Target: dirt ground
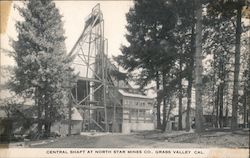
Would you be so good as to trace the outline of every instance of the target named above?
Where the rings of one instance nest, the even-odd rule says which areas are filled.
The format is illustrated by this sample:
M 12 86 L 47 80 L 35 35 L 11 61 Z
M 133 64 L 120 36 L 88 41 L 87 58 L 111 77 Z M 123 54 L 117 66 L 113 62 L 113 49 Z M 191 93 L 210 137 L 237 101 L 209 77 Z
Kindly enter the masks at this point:
M 43 144 L 43 143 L 30 144 L 30 147 L 41 148 L 41 147 L 52 148 L 114 148 L 213 148 L 245 148 L 249 148 L 249 131 L 245 132 L 236 132 L 234 133 L 226 131 L 213 131 L 205 132 L 201 134 L 190 132 L 189 133 L 182 131 L 165 132 L 163 133 L 155 131 L 143 131 L 145 132 L 133 133 L 128 135 L 120 134 L 114 134 L 110 133 L 99 135 L 100 134 L 88 135 L 78 135 L 56 139 Z

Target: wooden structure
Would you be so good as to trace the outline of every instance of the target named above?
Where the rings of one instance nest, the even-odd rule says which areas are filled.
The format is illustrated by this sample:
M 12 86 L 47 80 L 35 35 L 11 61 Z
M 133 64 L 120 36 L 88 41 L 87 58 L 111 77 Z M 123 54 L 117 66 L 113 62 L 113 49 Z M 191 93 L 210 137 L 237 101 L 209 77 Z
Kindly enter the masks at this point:
M 82 114 L 88 114 L 88 120 L 85 119 L 84 122 L 88 124 L 88 130 L 90 130 L 90 124 L 93 122 L 103 130 L 108 132 L 108 128 L 107 119 L 104 120 L 105 124 L 104 128 L 96 123 L 91 117 L 92 110 L 95 109 L 100 108 L 104 109 L 105 113 L 105 118 L 107 118 L 106 105 L 106 90 L 107 84 L 105 67 L 105 62 L 104 57 L 107 53 L 105 45 L 106 43 L 104 37 L 104 22 L 102 13 L 100 9 L 100 5 L 98 3 L 92 10 L 91 14 L 86 18 L 85 22 L 85 26 L 83 31 L 76 43 L 73 47 L 70 53 L 76 55 L 73 66 L 77 73 L 79 73 L 79 77 L 77 82 L 77 86 L 73 89 L 71 94 L 73 106 L 83 111 Z M 99 98 L 96 94 L 98 91 L 100 95 L 100 90 L 102 94 L 102 100 L 96 100 L 95 97 Z
M 127 104 L 125 104 L 124 99 L 129 97 L 119 91 L 120 88 L 130 89 L 131 91 L 132 87 L 124 81 L 120 81 L 112 75 L 112 71 L 119 71 L 108 59 L 108 43 L 104 36 L 104 22 L 103 15 L 100 9 L 100 5 L 98 3 L 92 10 L 91 14 L 85 19 L 85 26 L 82 33 L 70 53 L 76 56 L 73 63 L 73 67 L 79 75 L 76 87 L 72 90 L 71 95 L 72 105 L 78 109 L 83 117 L 83 123 L 82 128 L 85 131 L 95 130 L 109 132 L 123 132 L 123 123 L 127 121 L 123 119 L 126 115 Z M 138 94 L 137 99 L 145 99 L 148 97 Z M 140 115 L 142 114 L 141 110 L 137 109 Z M 143 120 L 147 121 L 147 116 Z M 131 109 L 134 105 L 131 104 Z M 133 120 L 131 117 L 131 121 L 132 124 Z M 133 113 L 133 110 L 129 111 Z M 146 105 L 147 109 L 149 109 Z

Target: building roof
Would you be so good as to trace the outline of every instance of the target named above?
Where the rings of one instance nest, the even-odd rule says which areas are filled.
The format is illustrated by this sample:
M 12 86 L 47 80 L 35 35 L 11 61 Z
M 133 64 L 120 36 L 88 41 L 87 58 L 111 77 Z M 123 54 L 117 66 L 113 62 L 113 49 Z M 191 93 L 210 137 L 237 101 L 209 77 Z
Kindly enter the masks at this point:
M 125 92 L 124 90 L 120 89 L 119 88 L 119 93 L 124 96 L 129 97 L 139 98 L 148 99 L 152 99 L 155 97 L 151 97 L 144 95 L 140 94 L 136 94 Z
M 82 121 L 83 119 L 81 115 L 78 110 L 74 107 L 72 109 L 72 113 L 71 120 Z

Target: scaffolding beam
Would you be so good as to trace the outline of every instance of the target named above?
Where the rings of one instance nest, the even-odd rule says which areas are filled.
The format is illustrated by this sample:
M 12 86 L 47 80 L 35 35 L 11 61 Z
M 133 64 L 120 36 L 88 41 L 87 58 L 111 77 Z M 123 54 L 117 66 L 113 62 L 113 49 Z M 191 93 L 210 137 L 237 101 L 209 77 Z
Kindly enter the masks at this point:
M 100 9 L 100 4 L 97 4 L 92 10 L 92 11 L 87 17 L 85 21 L 85 26 L 82 33 L 75 44 L 70 52 L 70 54 L 76 55 L 73 63 L 73 67 L 79 75 L 78 80 L 85 81 L 85 86 L 77 87 L 75 91 L 71 96 L 76 108 L 88 109 L 88 127 L 90 131 L 91 117 L 91 110 L 98 108 L 99 109 L 104 109 L 104 121 L 105 131 L 108 132 L 109 128 L 107 116 L 107 94 L 106 96 L 107 88 L 107 68 L 106 63 L 107 51 L 105 47 L 104 26 L 104 22 L 103 15 Z M 81 95 L 78 91 L 78 88 L 82 93 Z M 101 105 L 95 105 L 96 103 Z M 100 127 L 102 125 L 97 125 Z

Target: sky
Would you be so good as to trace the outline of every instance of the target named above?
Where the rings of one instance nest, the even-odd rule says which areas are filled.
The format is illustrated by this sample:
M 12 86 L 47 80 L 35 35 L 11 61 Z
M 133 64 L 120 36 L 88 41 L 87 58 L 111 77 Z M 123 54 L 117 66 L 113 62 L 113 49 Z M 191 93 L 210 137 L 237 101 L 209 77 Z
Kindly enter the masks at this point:
M 65 34 L 67 38 L 66 41 L 66 46 L 69 52 L 71 48 L 72 48 L 80 34 L 81 34 L 84 26 L 84 21 L 86 17 L 90 14 L 92 9 L 96 4 L 100 3 L 101 10 L 103 14 L 104 22 L 104 35 L 108 40 L 109 55 L 116 55 L 120 54 L 120 47 L 122 43 L 125 45 L 126 41 L 124 37 L 126 31 L 125 27 L 127 23 L 126 20 L 126 14 L 129 10 L 133 3 L 132 1 L 56 1 L 56 5 L 60 10 L 63 16 L 63 21 L 65 21 L 64 28 L 65 26 Z
M 73 46 L 82 32 L 84 27 L 84 22 L 86 18 L 91 12 L 92 8 L 99 3 L 100 3 L 101 10 L 103 14 L 104 22 L 104 35 L 108 40 L 108 44 L 109 58 L 121 54 L 120 50 L 121 44 L 127 44 L 125 37 L 126 31 L 125 27 L 127 23 L 125 14 L 129 11 L 129 8 L 133 6 L 133 0 L 124 0 L 114 1 L 110 0 L 106 1 L 85 1 L 87 0 L 79 1 L 69 1 L 67 0 L 63 1 L 59 1 L 55 1 L 57 9 L 58 7 L 60 12 L 63 17 L 65 34 L 66 38 L 65 45 L 66 43 L 67 53 L 71 50 Z M 16 34 L 15 23 L 16 21 L 21 20 L 17 10 L 13 8 L 13 3 L 12 5 L 10 14 L 6 33 L 1 35 L 0 39 L 1 47 L 7 49 L 11 49 L 9 42 L 9 38 L 16 39 L 17 33 Z M 1 66 L 13 65 L 14 61 L 3 53 L 1 55 Z M 14 3 L 20 5 L 20 2 L 16 1 Z
M 59 10 L 61 15 L 63 16 L 62 20 L 64 23 L 64 27 L 66 40 L 65 41 L 67 52 L 71 52 L 70 51 L 83 31 L 86 18 L 91 12 L 92 8 L 99 3 L 101 10 L 103 14 L 104 22 L 104 35 L 107 40 L 108 38 L 108 57 L 111 58 L 120 54 L 120 48 L 122 44 L 127 44 L 125 37 L 126 31 L 125 27 L 127 23 L 126 18 L 126 14 L 133 5 L 133 0 L 105 1 L 71 1 L 66 0 L 62 1 L 57 0 L 59 1 L 55 1 L 56 6 Z M 9 39 L 17 39 L 17 34 L 15 26 L 16 21 L 19 21 L 21 18 L 17 10 L 18 9 L 14 9 L 14 5 L 22 5 L 21 1 L 14 1 L 11 6 L 6 33 L 0 34 L 0 40 L 1 48 L 8 50 L 11 50 Z M 13 59 L 7 56 L 5 52 L 1 51 L 1 66 L 4 67 L 16 64 Z M 0 82 L 4 83 L 8 79 L 1 75 L 2 81 Z
M 84 27 L 84 22 L 87 16 L 90 14 L 92 9 L 96 4 L 100 3 L 101 10 L 103 14 L 104 22 L 104 35 L 108 40 L 109 58 L 121 54 L 120 50 L 121 44 L 127 44 L 125 37 L 126 31 L 125 27 L 127 23 L 125 14 L 129 11 L 129 8 L 133 5 L 133 1 L 126 0 L 124 1 L 55 1 L 57 9 L 59 7 L 60 12 L 63 17 L 65 34 L 66 38 L 65 45 L 66 43 L 67 52 L 69 52 L 82 32 Z M 16 34 L 15 23 L 16 21 L 21 20 L 17 10 L 13 8 L 13 3 L 10 14 L 7 28 L 6 33 L 1 35 L 1 47 L 10 50 L 11 48 L 9 45 L 9 38 L 16 39 L 17 33 Z M 2 65 L 10 65 L 15 62 L 2 53 Z M 14 2 L 15 4 L 20 5 L 20 2 Z

